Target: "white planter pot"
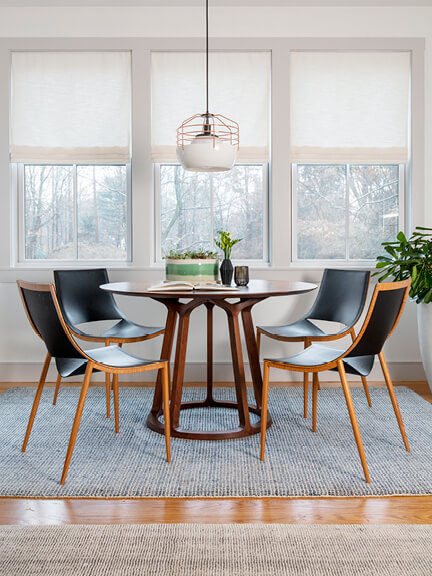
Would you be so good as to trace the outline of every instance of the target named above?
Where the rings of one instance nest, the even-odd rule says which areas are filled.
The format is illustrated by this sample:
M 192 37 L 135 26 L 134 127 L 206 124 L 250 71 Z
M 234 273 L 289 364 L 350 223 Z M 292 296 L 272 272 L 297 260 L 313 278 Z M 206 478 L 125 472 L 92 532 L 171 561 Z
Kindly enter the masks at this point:
M 426 304 L 422 303 L 417 305 L 418 335 L 422 361 L 429 387 L 432 391 L 432 303 Z

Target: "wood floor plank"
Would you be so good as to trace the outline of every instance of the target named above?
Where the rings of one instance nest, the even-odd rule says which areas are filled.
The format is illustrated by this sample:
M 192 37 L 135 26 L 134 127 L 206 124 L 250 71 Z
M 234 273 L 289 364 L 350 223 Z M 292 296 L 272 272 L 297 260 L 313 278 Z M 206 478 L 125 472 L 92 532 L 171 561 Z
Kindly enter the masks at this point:
M 40 525 L 51 524 L 61 525 L 68 524 L 135 524 L 158 523 L 265 523 L 312 524 L 396 524 L 400 523 L 423 524 L 432 524 L 432 496 L 405 496 L 403 497 L 371 498 L 321 498 L 299 499 L 277 498 L 256 499 L 252 498 L 230 499 L 168 499 L 110 500 L 69 499 L 61 500 L 38 500 L 7 498 L 0 499 L 0 524 Z

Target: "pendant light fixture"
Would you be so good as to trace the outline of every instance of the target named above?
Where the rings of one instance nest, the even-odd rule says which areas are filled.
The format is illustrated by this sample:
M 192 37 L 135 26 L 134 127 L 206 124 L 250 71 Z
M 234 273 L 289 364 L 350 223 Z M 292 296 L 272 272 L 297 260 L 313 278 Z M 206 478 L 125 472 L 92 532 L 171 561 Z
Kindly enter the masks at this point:
M 209 112 L 209 51 L 208 46 L 209 42 L 208 25 L 209 21 L 208 14 L 209 8 L 206 0 L 206 113 L 197 114 L 185 120 L 177 130 L 177 157 L 179 161 L 186 170 L 196 172 L 221 172 L 231 170 L 235 163 L 239 147 L 239 125 L 234 121 L 220 114 L 213 114 Z

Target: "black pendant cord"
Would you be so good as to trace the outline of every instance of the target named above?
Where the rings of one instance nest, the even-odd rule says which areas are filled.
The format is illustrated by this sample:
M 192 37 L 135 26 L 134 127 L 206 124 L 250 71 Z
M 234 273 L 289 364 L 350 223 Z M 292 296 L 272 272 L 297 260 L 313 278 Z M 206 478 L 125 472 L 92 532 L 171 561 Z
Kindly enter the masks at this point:
M 209 65 L 209 29 L 208 31 L 209 25 L 209 9 L 208 0 L 206 0 L 206 114 L 209 115 L 209 73 L 208 69 Z

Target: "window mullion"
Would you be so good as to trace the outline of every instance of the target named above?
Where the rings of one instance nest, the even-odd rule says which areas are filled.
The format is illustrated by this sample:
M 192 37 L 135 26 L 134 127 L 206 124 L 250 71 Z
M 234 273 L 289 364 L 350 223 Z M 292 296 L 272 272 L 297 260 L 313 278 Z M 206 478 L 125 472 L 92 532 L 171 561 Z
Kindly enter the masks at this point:
M 345 256 L 346 260 L 350 260 L 350 198 L 351 176 L 351 165 L 347 163 L 346 168 L 346 195 L 345 204 L 346 208 L 345 219 Z
M 77 260 L 79 259 L 78 246 L 78 208 L 77 179 L 77 166 L 75 163 L 73 166 L 73 191 L 74 213 L 74 245 L 75 259 Z
M 210 174 L 209 182 L 210 188 L 210 249 L 214 250 L 214 243 L 213 245 L 214 239 L 214 195 L 213 176 L 214 175 Z

